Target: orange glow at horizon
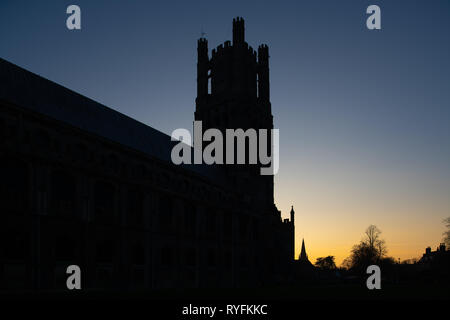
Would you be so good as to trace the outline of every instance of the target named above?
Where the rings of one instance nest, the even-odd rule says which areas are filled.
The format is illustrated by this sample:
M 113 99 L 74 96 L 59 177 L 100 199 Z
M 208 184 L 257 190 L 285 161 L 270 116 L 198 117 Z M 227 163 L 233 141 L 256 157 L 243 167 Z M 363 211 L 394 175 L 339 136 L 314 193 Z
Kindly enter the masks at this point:
M 421 173 L 412 173 L 397 171 L 383 171 L 360 169 L 342 167 L 338 169 L 334 167 L 319 171 L 308 170 L 307 165 L 303 166 L 303 170 L 294 169 L 295 163 L 284 163 L 285 167 L 280 166 L 280 172 L 275 178 L 275 201 L 284 218 L 289 218 L 290 207 L 294 205 L 295 217 L 295 259 L 299 257 L 302 239 L 304 239 L 309 261 L 314 264 L 317 258 L 331 255 L 335 257 L 336 266 L 340 266 L 343 260 L 349 256 L 353 245 L 357 244 L 364 236 L 364 232 L 369 225 L 374 224 L 382 231 L 381 238 L 385 240 L 388 251 L 387 256 L 402 260 L 420 258 L 428 245 L 434 250 L 442 242 L 445 229 L 443 220 L 450 215 L 450 202 L 447 192 L 448 188 L 447 181 L 432 179 Z

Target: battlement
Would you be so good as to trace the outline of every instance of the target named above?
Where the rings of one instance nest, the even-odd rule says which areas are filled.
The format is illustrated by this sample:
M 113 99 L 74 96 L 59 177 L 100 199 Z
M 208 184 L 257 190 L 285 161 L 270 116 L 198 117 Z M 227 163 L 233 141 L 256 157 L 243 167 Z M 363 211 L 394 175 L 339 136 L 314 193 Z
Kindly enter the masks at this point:
M 258 48 L 258 61 L 261 63 L 268 63 L 269 54 L 268 51 L 268 46 L 265 44 L 261 44 Z
M 222 54 L 226 54 L 230 53 L 233 46 L 231 45 L 231 41 L 227 40 L 229 41 L 226 41 L 222 44 L 218 45 L 217 47 L 212 50 L 212 58 L 219 58 Z M 244 51 L 248 52 L 248 54 L 252 56 L 252 59 L 256 62 L 258 54 L 254 49 L 245 42 L 245 43 L 241 44 L 244 49 Z
M 231 43 L 232 42 L 228 40 L 218 46 L 212 50 L 212 58 L 218 58 L 222 55 L 231 52 L 232 47 Z
M 211 50 L 211 55 L 208 54 L 208 47 L 207 40 L 203 37 L 198 40 L 197 87 L 197 97 L 199 101 L 206 102 L 209 95 L 215 98 L 220 98 L 226 96 L 237 96 L 256 99 L 261 102 L 264 102 L 265 106 L 270 105 L 269 100 L 269 89 L 268 46 L 265 44 L 260 45 L 256 50 L 245 41 L 244 36 L 244 18 L 238 17 L 233 19 L 233 41 L 227 40 Z
M 231 47 L 231 43 L 230 41 L 226 41 L 224 44 L 220 44 L 216 49 L 216 54 L 219 54 L 225 51 L 229 51 L 229 50 Z
M 241 17 L 237 17 L 233 19 L 233 44 L 228 40 L 223 43 L 219 45 L 211 51 L 211 59 L 217 59 L 224 55 L 230 54 L 232 48 L 239 50 L 240 54 L 245 54 L 245 52 L 252 56 L 252 60 L 256 62 L 258 60 L 258 56 L 263 57 L 259 59 L 264 59 L 268 58 L 268 47 L 264 44 L 259 46 L 258 52 L 255 50 L 245 42 L 245 28 L 244 19 Z M 205 38 L 201 38 L 198 40 L 199 48 L 207 45 L 207 41 Z
M 238 17 L 233 19 L 233 45 L 245 43 L 245 23 L 243 18 L 242 17 Z
M 250 54 L 250 56 L 251 54 L 256 62 L 257 55 L 256 51 L 250 46 L 248 47 L 248 51 Z

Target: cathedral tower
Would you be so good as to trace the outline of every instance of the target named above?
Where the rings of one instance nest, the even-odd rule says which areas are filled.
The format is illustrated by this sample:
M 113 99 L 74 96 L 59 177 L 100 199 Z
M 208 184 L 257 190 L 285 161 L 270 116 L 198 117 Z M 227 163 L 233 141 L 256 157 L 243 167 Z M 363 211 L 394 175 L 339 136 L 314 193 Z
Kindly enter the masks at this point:
M 273 118 L 271 110 L 269 80 L 269 54 L 267 45 L 260 45 L 257 52 L 245 41 L 245 27 L 244 20 L 240 17 L 233 19 L 233 41 L 226 41 L 213 50 L 210 58 L 208 52 L 208 41 L 203 37 L 198 40 L 197 83 L 197 91 L 195 120 L 202 121 L 203 131 L 213 127 L 222 131 L 225 138 L 225 129 L 245 129 L 268 129 L 268 150 L 270 150 L 270 131 L 273 127 Z M 273 206 L 273 176 L 264 176 L 260 175 L 261 164 L 251 165 L 238 165 L 226 165 L 227 174 L 234 183 L 234 187 L 249 195 L 254 197 L 257 202 L 266 205 Z M 246 148 L 248 158 L 248 148 Z

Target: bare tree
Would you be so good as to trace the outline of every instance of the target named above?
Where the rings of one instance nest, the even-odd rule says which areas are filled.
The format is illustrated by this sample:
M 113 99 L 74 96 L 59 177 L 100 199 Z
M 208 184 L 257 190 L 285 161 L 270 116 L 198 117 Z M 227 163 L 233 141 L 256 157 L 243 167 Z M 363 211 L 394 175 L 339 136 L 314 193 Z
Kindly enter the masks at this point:
M 341 268 L 348 270 L 352 267 L 352 261 L 351 256 L 350 256 L 346 258 L 342 261 L 341 266 Z
M 387 253 L 387 248 L 385 242 L 381 237 L 381 231 L 374 225 L 370 225 L 365 232 L 365 236 L 360 242 L 360 243 L 353 246 L 350 257 L 347 258 L 346 264 L 352 269 L 356 269 L 365 270 L 366 266 L 371 264 L 375 264 L 379 262 L 385 258 Z
M 365 233 L 366 237 L 367 237 L 365 241 L 371 248 L 375 247 L 375 243 L 378 241 L 380 233 L 381 233 L 375 225 L 371 225 L 366 229 Z
M 385 240 L 381 239 L 381 231 L 378 227 L 374 225 L 371 225 L 366 229 L 365 234 L 366 238 L 362 240 L 368 248 L 376 252 L 379 259 L 383 258 L 387 253 L 387 249 L 386 247 Z
M 377 245 L 376 243 L 378 254 L 379 259 L 381 259 L 386 256 L 388 251 L 386 245 L 385 240 L 378 240 Z
M 443 233 L 444 237 L 444 241 L 447 246 L 450 246 L 450 217 L 449 217 L 445 219 L 444 218 L 444 222 L 447 228 L 447 230 Z

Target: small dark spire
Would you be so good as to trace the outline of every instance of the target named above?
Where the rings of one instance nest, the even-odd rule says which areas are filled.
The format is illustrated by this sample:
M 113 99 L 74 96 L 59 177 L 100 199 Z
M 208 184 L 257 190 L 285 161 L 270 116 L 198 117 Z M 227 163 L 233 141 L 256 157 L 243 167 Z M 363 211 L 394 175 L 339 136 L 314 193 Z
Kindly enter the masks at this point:
M 299 260 L 302 261 L 307 261 L 309 262 L 305 247 L 304 239 L 302 239 L 302 246 L 300 255 Z

